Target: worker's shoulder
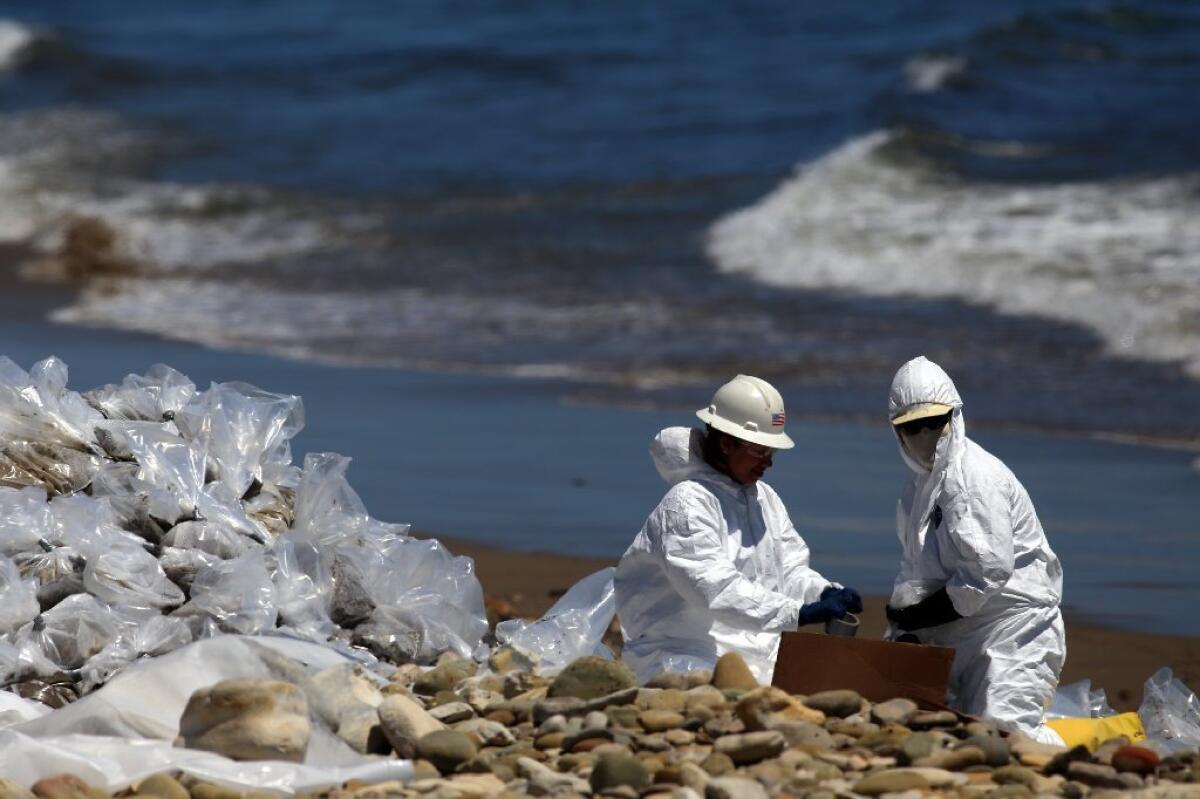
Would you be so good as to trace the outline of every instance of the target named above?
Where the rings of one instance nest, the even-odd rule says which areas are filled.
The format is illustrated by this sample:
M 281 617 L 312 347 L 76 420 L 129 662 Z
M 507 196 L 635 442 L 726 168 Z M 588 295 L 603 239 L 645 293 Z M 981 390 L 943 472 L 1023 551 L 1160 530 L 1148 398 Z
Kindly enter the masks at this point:
M 719 501 L 714 488 L 702 480 L 693 478 L 680 481 L 672 486 L 664 496 L 663 503 L 671 499 L 693 499 Z
M 1013 471 L 998 457 L 971 439 L 967 439 L 967 446 L 963 455 L 963 477 L 977 486 L 987 486 L 1008 491 L 1021 489 L 1021 484 Z

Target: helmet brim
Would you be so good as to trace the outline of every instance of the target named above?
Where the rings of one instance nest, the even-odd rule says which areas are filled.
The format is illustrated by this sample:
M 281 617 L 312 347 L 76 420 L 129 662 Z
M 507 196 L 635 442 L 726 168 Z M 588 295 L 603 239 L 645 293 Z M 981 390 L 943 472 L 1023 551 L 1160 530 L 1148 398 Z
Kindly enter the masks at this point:
M 946 415 L 953 411 L 953 406 L 941 403 L 928 402 L 916 404 L 905 409 L 899 414 L 891 419 L 891 425 L 896 426 L 922 419 Z
M 696 416 L 711 427 L 741 440 L 779 450 L 792 449 L 795 445 L 793 441 L 782 429 L 777 432 L 765 432 L 754 430 L 750 430 L 722 418 L 713 413 L 706 407 L 697 411 Z

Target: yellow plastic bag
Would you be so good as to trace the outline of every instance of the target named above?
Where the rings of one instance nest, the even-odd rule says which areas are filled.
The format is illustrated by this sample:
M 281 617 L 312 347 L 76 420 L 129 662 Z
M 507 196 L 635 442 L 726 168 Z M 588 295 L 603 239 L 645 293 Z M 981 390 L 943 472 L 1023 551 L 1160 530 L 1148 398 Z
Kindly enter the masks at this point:
M 1081 744 L 1093 751 L 1106 741 L 1114 737 L 1125 736 L 1133 743 L 1145 740 L 1147 736 L 1141 720 L 1135 711 L 1111 716 L 1096 718 L 1072 718 L 1049 720 L 1044 723 L 1062 737 L 1068 748 Z

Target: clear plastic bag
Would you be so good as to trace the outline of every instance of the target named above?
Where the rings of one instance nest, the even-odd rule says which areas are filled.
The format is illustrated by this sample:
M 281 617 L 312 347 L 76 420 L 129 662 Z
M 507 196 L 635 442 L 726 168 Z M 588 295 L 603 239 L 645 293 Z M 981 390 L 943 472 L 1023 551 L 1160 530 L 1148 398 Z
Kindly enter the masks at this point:
M 87 660 L 101 651 L 120 634 L 120 625 L 106 604 L 87 594 L 78 594 L 69 597 L 50 610 L 36 618 L 17 633 L 18 638 L 27 637 L 36 643 L 45 657 L 62 669 L 71 670 L 80 668 Z
M 156 364 L 149 369 L 144 376 L 130 374 L 125 377 L 120 385 L 106 385 L 84 393 L 84 399 L 109 419 L 135 420 L 160 422 L 173 417 L 196 393 L 196 385 L 183 374 L 163 364 Z
M 217 476 L 242 496 L 256 480 L 261 482 L 263 464 L 267 462 L 291 464 L 290 440 L 304 427 L 303 405 L 299 397 L 269 393 L 247 383 L 212 384 L 208 390 L 197 396 L 174 417 L 182 434 L 202 447 L 217 465 Z
M 469 557 L 453 556 L 438 540 L 425 540 L 403 537 L 390 540 L 372 565 L 374 572 L 367 575 L 374 600 L 378 606 L 396 608 L 421 617 L 429 630 L 443 628 L 454 637 L 465 643 L 467 655 L 474 650 L 487 630 L 487 623 L 482 588 L 474 572 L 474 563 Z
M 37 581 L 23 579 L 17 565 L 8 557 L 0 557 L 0 634 L 10 633 L 33 619 L 40 611 L 37 595 Z
M 186 521 L 175 525 L 164 537 L 163 544 L 168 547 L 183 549 L 196 549 L 223 560 L 233 559 L 245 554 L 250 550 L 251 542 L 223 525 L 207 521 Z
M 83 573 L 83 584 L 89 593 L 110 604 L 123 607 L 164 609 L 182 605 L 185 600 L 182 590 L 168 579 L 157 559 L 141 548 L 119 547 L 90 557 Z
M 544 616 L 533 622 L 517 619 L 501 622 L 496 627 L 495 634 L 498 641 L 538 659 L 542 672 L 553 672 L 561 669 L 577 658 L 589 655 L 597 655 L 611 659 L 613 655 L 601 641 L 615 614 L 615 597 L 613 585 L 614 568 L 608 567 L 580 580 L 566 592 Z
M 294 629 L 307 638 L 325 640 L 335 632 L 335 626 L 330 617 L 330 606 L 333 590 L 333 581 L 329 560 L 314 544 L 285 535 L 276 541 L 271 550 L 269 566 L 272 574 L 280 622 Z
M 1147 743 L 1162 751 L 1171 752 L 1200 747 L 1200 700 L 1183 682 L 1174 677 L 1171 669 L 1163 667 L 1156 672 L 1145 683 L 1143 701 L 1138 712 L 1148 737 Z
M 273 582 L 268 572 L 262 552 L 252 552 L 236 559 L 218 562 L 200 569 L 191 586 L 191 600 L 183 611 L 196 610 L 211 616 L 224 631 L 245 634 L 258 634 L 274 629 L 277 619 Z
M 370 518 L 359 496 L 350 486 L 345 476 L 351 459 L 334 453 L 311 453 L 306 456 L 299 484 L 296 491 L 293 529 L 300 535 L 325 545 L 338 543 L 351 546 L 358 545 L 370 526 Z
M 41 487 L 26 487 L 22 488 L 0 487 L 0 553 L 10 556 L 39 549 L 39 542 L 45 540 L 50 531 L 50 517 L 45 489 Z
M 12 486 L 42 486 L 53 495 L 66 494 L 82 489 L 89 483 L 100 463 L 100 451 L 93 432 L 96 423 L 104 419 L 77 394 L 66 389 L 67 365 L 54 357 L 38 363 L 27 373 L 5 356 L 0 359 L 0 484 Z
M 136 477 L 175 498 L 177 506 L 169 511 L 165 508 L 161 510 L 164 519 L 172 523 L 182 517 L 193 516 L 206 480 L 207 459 L 203 450 L 174 432 L 166 425 L 149 422 L 121 421 L 104 423 L 103 427 L 119 439 L 137 461 L 139 467 Z
M 395 663 L 433 664 L 443 652 L 451 651 L 462 657 L 471 657 L 472 647 L 452 630 L 443 624 L 431 620 L 421 612 L 405 608 L 391 607 L 379 607 L 374 610 L 368 620 L 358 625 L 353 632 L 352 643 L 367 649 L 377 656 Z
M 168 546 L 162 548 L 159 554 L 159 563 L 168 579 L 180 588 L 186 595 L 190 596 L 191 587 L 197 574 L 202 570 L 219 562 L 219 558 L 197 549 L 182 549 Z
M 272 538 L 266 529 L 249 515 L 235 491 L 222 481 L 218 480 L 207 484 L 199 496 L 197 509 L 198 517 L 211 523 L 218 524 L 258 545 L 268 545 Z
M 1106 695 L 1103 689 L 1092 690 L 1089 678 L 1058 688 L 1050 708 L 1045 712 L 1045 719 L 1049 720 L 1067 718 L 1098 718 L 1117 714 L 1115 710 L 1108 704 Z
M 98 499 L 84 495 L 55 497 L 48 505 L 52 522 L 48 536 L 49 542 L 57 546 L 68 546 L 88 560 L 95 555 L 120 546 L 142 546 L 143 539 L 124 530 L 119 525 L 119 519 L 108 499 Z
M 119 462 L 109 462 L 101 466 L 92 481 L 92 497 L 109 501 L 119 526 L 153 543 L 160 543 L 171 523 L 177 519 L 181 511 L 180 503 L 171 493 L 139 478 L 140 467 L 137 463 Z

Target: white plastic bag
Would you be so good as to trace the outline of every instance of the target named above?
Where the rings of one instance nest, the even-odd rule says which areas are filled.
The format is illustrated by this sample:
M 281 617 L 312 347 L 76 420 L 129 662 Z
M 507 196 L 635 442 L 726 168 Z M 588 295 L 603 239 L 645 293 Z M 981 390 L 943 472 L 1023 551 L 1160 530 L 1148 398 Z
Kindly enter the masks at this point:
M 611 659 L 613 655 L 601 641 L 615 614 L 615 597 L 613 585 L 614 567 L 607 567 L 579 581 L 566 592 L 544 616 L 533 622 L 515 619 L 498 623 L 495 633 L 497 640 L 539 660 L 542 673 L 558 671 L 577 658 L 589 655 L 597 655 Z
M 1171 669 L 1164 667 L 1155 672 L 1145 683 L 1143 701 L 1138 712 L 1148 737 L 1147 743 L 1162 751 L 1171 752 L 1200 747 L 1200 701 L 1185 684 L 1173 676 Z

